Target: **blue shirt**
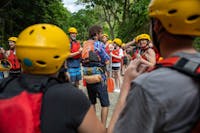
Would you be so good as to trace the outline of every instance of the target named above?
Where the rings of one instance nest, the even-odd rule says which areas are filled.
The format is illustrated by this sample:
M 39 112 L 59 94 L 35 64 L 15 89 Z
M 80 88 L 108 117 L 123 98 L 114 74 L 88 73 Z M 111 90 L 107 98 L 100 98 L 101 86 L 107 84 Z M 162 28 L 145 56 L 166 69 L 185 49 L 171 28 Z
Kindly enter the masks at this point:
M 110 58 L 108 54 L 107 54 L 105 50 L 105 46 L 102 42 L 98 41 L 97 40 L 94 44 L 94 46 L 95 50 L 100 57 L 101 59 L 101 64 L 103 64 L 104 65 L 106 61 L 110 60 Z

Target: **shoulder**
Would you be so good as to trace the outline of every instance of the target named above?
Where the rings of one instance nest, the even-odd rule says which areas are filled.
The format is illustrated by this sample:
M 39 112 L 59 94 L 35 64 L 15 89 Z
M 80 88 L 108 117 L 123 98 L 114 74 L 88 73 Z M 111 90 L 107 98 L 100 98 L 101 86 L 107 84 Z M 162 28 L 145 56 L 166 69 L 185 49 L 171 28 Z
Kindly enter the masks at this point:
M 191 94 L 192 95 L 196 95 L 197 90 L 193 81 L 191 78 L 183 74 L 178 72 L 178 71 L 167 68 L 160 68 L 156 70 L 142 75 L 135 79 L 133 82 L 141 86 L 142 90 L 143 91 L 148 94 L 150 95 L 162 103 L 166 103 L 167 101 L 171 99 L 175 99 L 176 97 L 180 97 L 185 96 L 185 97 L 186 99 L 190 97 L 186 97 L 185 95 L 186 95 L 187 92 Z M 181 102 L 182 101 L 176 100 L 177 102 Z
M 56 98 L 57 101 L 64 102 L 65 104 L 70 103 L 77 102 L 77 104 L 79 104 L 78 102 L 82 102 L 80 101 L 87 103 L 85 104 L 89 104 L 89 102 L 85 94 L 80 90 L 74 87 L 72 84 L 68 83 L 63 83 L 61 84 L 57 84 L 48 88 L 47 93 L 46 91 L 45 96 L 47 99 Z

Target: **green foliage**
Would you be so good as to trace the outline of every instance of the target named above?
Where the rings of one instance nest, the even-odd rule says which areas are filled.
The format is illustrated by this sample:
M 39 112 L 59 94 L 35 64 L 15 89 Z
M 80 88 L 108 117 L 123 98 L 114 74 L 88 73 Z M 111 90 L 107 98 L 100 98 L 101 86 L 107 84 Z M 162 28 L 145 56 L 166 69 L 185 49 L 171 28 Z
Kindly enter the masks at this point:
M 76 13 L 72 14 L 72 16 L 70 18 L 69 26 L 72 27 L 76 27 L 78 31 L 78 35 L 77 37 L 78 39 L 83 41 L 84 40 L 88 39 L 88 31 L 89 27 L 91 27 L 93 25 L 98 23 L 98 17 L 93 10 L 89 9 L 85 10 L 81 9 L 83 10 L 80 10 Z
M 194 46 L 198 51 L 200 51 L 200 37 L 198 37 L 195 39 Z
M 126 21 L 120 25 L 118 29 L 120 29 L 118 33 L 119 37 L 121 37 L 125 42 L 133 40 L 133 38 L 139 34 L 144 33 L 148 33 L 149 31 L 149 21 L 148 17 L 147 8 L 149 1 L 147 0 L 140 0 L 136 1 L 131 5 L 130 10 L 128 16 L 129 14 L 127 21 Z
M 10 0 L 8 4 L 2 3 L 6 6 L 2 6 L 4 7 L 0 9 L 0 30 L 1 44 L 6 44 L 7 42 L 8 37 L 13 36 L 18 36 L 19 33 L 25 28 L 33 24 L 42 23 L 49 23 L 57 25 L 65 30 L 67 29 L 69 22 L 70 13 L 63 5 L 62 1 L 60 0 Z

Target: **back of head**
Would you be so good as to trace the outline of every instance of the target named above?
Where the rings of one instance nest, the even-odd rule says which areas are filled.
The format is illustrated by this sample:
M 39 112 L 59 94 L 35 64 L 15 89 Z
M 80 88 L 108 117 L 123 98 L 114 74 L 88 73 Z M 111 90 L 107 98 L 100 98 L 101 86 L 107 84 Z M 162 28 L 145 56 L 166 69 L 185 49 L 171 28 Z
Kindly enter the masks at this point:
M 196 36 L 200 36 L 200 8 L 199 10 L 200 4 L 200 0 L 151 0 L 150 4 L 149 5 L 149 16 L 152 18 L 157 18 L 162 24 L 165 29 L 170 33 L 176 35 L 183 35 Z
M 98 26 L 99 25 L 96 25 L 92 26 L 89 30 L 89 38 L 93 38 L 98 34 L 102 32 L 102 27 Z
M 70 53 L 70 48 L 69 39 L 68 37 L 63 30 L 58 27 L 54 25 L 48 24 L 37 24 L 28 27 L 20 33 L 16 46 L 16 52 L 17 56 L 21 63 L 24 71 L 28 73 L 35 74 L 53 74 L 57 72 L 60 68 Z

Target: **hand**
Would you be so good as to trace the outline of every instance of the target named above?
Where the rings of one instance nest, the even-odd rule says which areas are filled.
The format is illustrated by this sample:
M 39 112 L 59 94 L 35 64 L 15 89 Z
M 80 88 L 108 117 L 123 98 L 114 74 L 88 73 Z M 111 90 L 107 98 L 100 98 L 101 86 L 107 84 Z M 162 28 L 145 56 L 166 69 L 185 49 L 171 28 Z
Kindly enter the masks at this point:
M 145 72 L 148 67 L 146 66 L 148 65 L 143 64 L 139 58 L 134 59 L 136 60 L 131 61 L 126 71 L 125 72 L 124 77 L 124 81 L 129 82 L 129 83 L 133 80 L 138 76 Z
M 79 49 L 79 53 L 81 53 L 83 49 L 81 46 Z
M 0 53 L 5 53 L 5 52 L 4 48 L 0 48 Z

